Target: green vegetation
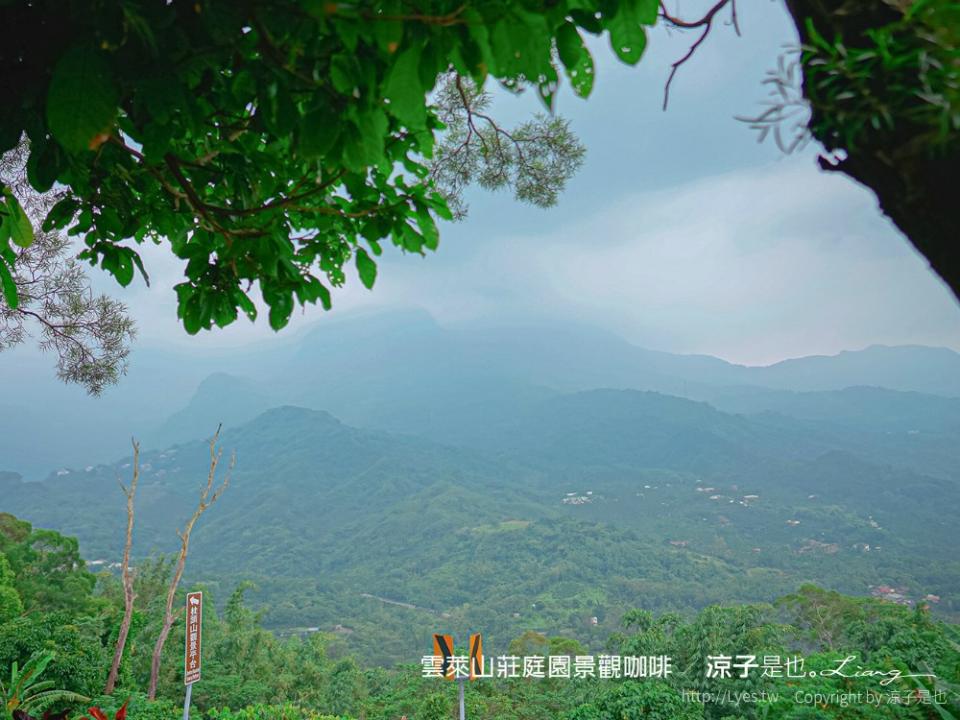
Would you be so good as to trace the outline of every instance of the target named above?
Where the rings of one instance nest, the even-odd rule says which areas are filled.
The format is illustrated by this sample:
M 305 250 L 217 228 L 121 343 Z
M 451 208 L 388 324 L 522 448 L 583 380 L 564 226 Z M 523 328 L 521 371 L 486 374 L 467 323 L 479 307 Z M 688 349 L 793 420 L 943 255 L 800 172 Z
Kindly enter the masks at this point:
M 165 242 L 186 265 L 186 280 L 176 286 L 179 317 L 190 334 L 258 314 L 249 292 L 257 282 L 274 328 L 286 326 L 296 303 L 331 306 L 331 287 L 341 287 L 351 260 L 364 286 L 372 287 L 384 241 L 418 255 L 439 246 L 438 218 L 450 219 L 460 209 L 459 192 L 471 181 L 490 187 L 512 186 L 518 199 L 549 206 L 584 154 L 562 121 L 541 117 L 508 132 L 488 117 L 482 88 L 489 77 L 513 93 L 531 88 L 550 110 L 563 75 L 579 97 L 591 94 L 595 66 L 582 34 L 606 35 L 617 58 L 633 66 L 643 57 L 649 29 L 660 19 L 673 28 L 701 32 L 669 76 L 693 55 L 725 7 L 737 26 L 734 0 L 717 1 L 700 17 L 677 17 L 655 0 L 459 3 L 440 0 L 415 6 L 398 0 L 352 4 L 274 0 L 268 3 L 72 3 L 47 2 L 3 4 L 0 25 L 19 28 L 0 50 L 0 62 L 8 68 L 0 124 L 0 154 L 30 139 L 29 184 L 40 193 L 59 185 L 70 191 L 46 215 L 42 228 L 84 237 L 82 257 L 112 273 L 122 286 L 147 271 L 129 240 Z M 839 156 L 823 166 L 842 170 L 876 190 L 882 206 L 957 293 L 957 259 L 951 248 L 953 209 L 940 185 L 952 186 L 958 124 L 956 84 L 957 9 L 947 0 L 833 10 L 808 0 L 786 2 L 803 42 L 803 83 L 794 102 L 813 110 L 808 130 Z M 17 250 L 33 244 L 34 230 L 17 197 L 4 185 L 0 213 L 0 294 L 13 310 L 19 302 L 14 272 Z M 782 112 L 758 121 L 808 128 Z
M 731 415 L 683 398 L 629 391 L 596 391 L 549 398 L 511 409 L 474 437 L 485 450 L 440 446 L 417 438 L 387 435 L 346 426 L 325 413 L 290 407 L 274 409 L 222 436 L 224 448 L 239 453 L 231 488 L 193 537 L 187 579 L 226 599 L 241 579 L 255 583 L 246 591 L 266 627 L 284 637 L 307 635 L 310 627 L 334 634 L 345 649 L 365 663 L 392 664 L 417 658 L 439 624 L 461 637 L 480 627 L 492 643 L 503 645 L 528 630 L 572 638 L 596 651 L 637 604 L 653 612 L 680 612 L 686 617 L 713 603 L 771 602 L 810 581 L 851 595 L 881 595 L 916 605 L 926 602 L 937 616 L 957 620 L 960 577 L 952 518 L 960 509 L 960 492 L 952 476 L 957 450 L 949 432 L 937 433 L 936 413 L 922 443 L 903 454 L 890 432 L 852 432 L 778 418 Z M 124 529 L 123 497 L 114 483 L 131 469 L 121 462 L 52 476 L 43 482 L 7 482 L 5 505 L 39 523 L 80 535 L 85 554 L 102 566 L 119 560 Z M 143 453 L 134 547 L 142 574 L 147 553 L 177 548 L 172 529 L 188 516 L 208 447 L 202 442 Z M 95 521 L 71 509 L 93 499 L 104 511 Z
M 483 631 L 490 656 L 670 658 L 669 670 L 650 677 L 499 677 L 469 685 L 468 716 L 480 720 L 952 718 L 960 711 L 960 562 L 955 551 L 959 497 L 956 404 L 860 390 L 817 397 L 734 390 L 748 370 L 689 356 L 674 377 L 665 358 L 645 358 L 657 387 L 717 376 L 692 391 L 726 409 L 652 392 L 607 389 L 561 395 L 556 387 L 596 387 L 596 377 L 637 380 L 631 361 L 583 382 L 551 384 L 552 354 L 506 384 L 484 367 L 474 407 L 463 408 L 463 376 L 436 371 L 473 355 L 438 352 L 369 377 L 352 363 L 330 376 L 362 387 L 363 399 L 310 382 L 322 348 L 270 390 L 372 416 L 404 436 L 357 429 L 315 410 L 279 406 L 229 430 L 222 441 L 242 457 L 233 488 L 195 537 L 185 588 L 206 591 L 204 678 L 194 691 L 195 716 L 215 720 L 440 720 L 453 714 L 456 685 L 424 677 L 416 660 L 429 651 L 431 631 Z M 702 18 L 678 18 L 657 0 L 388 1 L 340 3 L 313 0 L 0 2 L 2 85 L 0 153 L 13 172 L 0 175 L 0 311 L 5 347 L 23 343 L 27 317 L 47 328 L 40 343 L 59 351 L 61 377 L 98 393 L 123 373 L 134 328 L 119 303 L 95 296 L 68 254 L 69 237 L 83 243 L 79 258 L 110 272 L 123 287 L 148 274 L 135 245 L 166 242 L 185 270 L 176 291 L 179 317 L 189 334 L 258 316 L 252 292 L 260 292 L 273 330 L 286 326 L 297 304 L 330 307 L 352 264 L 363 286 L 373 288 L 385 244 L 419 256 L 439 248 L 439 221 L 463 217 L 465 187 L 510 188 L 519 201 L 551 206 L 585 154 L 564 120 L 544 115 L 507 130 L 488 114 L 488 81 L 515 93 L 531 88 L 551 113 L 563 73 L 576 95 L 589 96 L 596 73 L 583 34 L 605 36 L 619 61 L 637 64 L 656 21 L 700 33 L 669 75 L 693 55 L 725 7 L 736 27 L 734 0 L 713 1 Z M 116 481 L 130 462 L 63 470 L 38 483 L 0 472 L 0 720 L 87 714 L 95 720 L 171 720 L 179 715 L 184 627 L 170 612 L 192 528 L 210 493 L 214 467 L 194 518 L 185 524 L 207 448 L 190 436 L 181 444 L 144 453 L 135 532 L 135 573 L 124 587 L 113 572 L 124 535 Z M 875 4 L 786 0 L 802 41 L 798 73 L 772 79 L 782 100 L 754 121 L 764 133 L 809 111 L 796 130 L 824 143 L 823 168 L 844 172 L 875 190 L 882 207 L 959 296 L 955 189 L 958 185 L 957 3 L 939 0 Z M 249 416 L 274 405 L 269 392 L 233 405 Z M 748 660 L 740 677 L 724 676 L 718 658 Z M 737 407 L 790 410 L 794 416 L 734 415 Z M 957 387 L 950 371 L 930 379 L 933 387 Z M 104 681 L 120 637 L 117 678 Z M 182 526 L 180 562 L 166 557 Z M 882 415 L 895 401 L 911 413 Z
M 960 68 L 956 61 L 960 38 L 960 8 L 950 0 L 919 0 L 894 6 L 858 2 L 855 9 L 823 4 L 812 0 L 789 0 L 802 45 L 802 96 L 810 106 L 809 131 L 828 151 L 819 163 L 826 170 L 843 172 L 874 190 L 881 208 L 928 259 L 956 296 L 960 298 L 960 262 L 954 250 L 950 195 L 943 188 L 957 183 L 957 161 L 960 156 Z M 790 88 L 776 80 L 780 93 L 774 104 L 790 96 Z
M 580 33 L 608 34 L 613 51 L 624 62 L 635 65 L 645 49 L 647 29 L 657 21 L 656 0 L 454 4 L 442 1 L 414 8 L 402 2 L 348 4 L 278 0 L 268 3 L 126 3 L 116 7 L 84 2 L 66 7 L 54 2 L 3 4 L 0 25 L 19 29 L 0 50 L 2 64 L 9 68 L 0 123 L 0 153 L 15 147 L 25 133 L 30 140 L 29 180 L 40 193 L 59 183 L 70 191 L 47 215 L 42 226 L 84 238 L 82 257 L 112 273 L 122 286 L 147 269 L 127 240 L 169 242 L 172 252 L 186 263 L 186 280 L 176 286 L 180 318 L 189 333 L 258 314 L 248 292 L 257 281 L 274 329 L 287 324 L 296 303 L 331 305 L 330 287 L 342 287 L 351 260 L 364 286 L 373 286 L 383 241 L 418 255 L 438 248 L 437 218 L 452 218 L 447 199 L 472 180 L 489 187 L 512 186 L 519 199 L 549 206 L 584 153 L 560 120 L 542 117 L 509 131 L 485 120 L 483 86 L 488 76 L 516 93 L 531 85 L 550 110 L 564 71 L 575 93 L 587 97 L 594 82 L 594 64 Z M 29 246 L 33 232 L 14 195 L 5 192 L 0 232 L 2 295 L 12 307 L 18 300 L 11 272 L 15 246 Z M 451 129 L 445 145 L 438 142 L 443 128 Z M 46 43 L 53 23 L 58 42 Z M 427 96 L 439 88 L 436 106 Z
M 933 618 L 926 609 L 913 609 L 876 599 L 850 598 L 809 585 L 770 604 L 714 605 L 686 617 L 639 608 L 624 614 L 618 630 L 606 636 L 593 654 L 626 657 L 670 657 L 671 671 L 660 677 L 610 678 L 502 677 L 478 680 L 467 687 L 468 717 L 478 720 L 532 720 L 549 716 L 565 720 L 763 718 L 852 717 L 868 719 L 953 717 L 960 710 L 957 680 L 960 665 L 957 629 Z M 283 639 L 261 627 L 261 616 L 244 603 L 245 584 L 238 586 L 227 599 L 220 613 L 211 602 L 204 618 L 204 674 L 193 693 L 194 715 L 209 720 L 395 720 L 403 716 L 416 720 L 440 720 L 450 717 L 456 698 L 455 683 L 424 677 L 417 660 L 431 651 L 427 642 L 415 658 L 393 667 L 365 667 L 350 655 L 341 637 L 322 631 Z M 4 685 L 8 714 L 14 709 L 38 711 L 44 706 L 78 716 L 92 706 L 90 717 L 127 717 L 133 720 L 174 720 L 182 693 L 182 622 L 177 625 L 165 655 L 159 698 L 149 703 L 141 692 L 149 672 L 149 648 L 159 627 L 162 581 L 170 568 L 162 563 L 147 563 L 137 580 L 142 599 L 115 694 L 103 697 L 94 689 L 104 681 L 122 608 L 117 579 L 104 572 L 97 587 L 75 606 L 51 613 L 36 609 L 0 627 L 0 667 L 10 667 L 11 682 Z M 485 651 L 490 664 L 499 656 L 575 656 L 592 652 L 570 638 L 527 631 L 510 642 L 487 639 Z M 904 677 L 882 686 L 879 677 L 845 678 L 830 672 L 851 653 L 863 668 L 937 676 L 920 679 Z M 734 656 L 756 655 L 756 665 L 746 678 L 706 676 L 711 656 Z M 781 666 L 789 658 L 802 658 L 807 678 L 763 674 L 763 669 Z M 874 693 L 875 703 L 840 701 L 838 693 Z M 702 700 L 727 693 L 752 693 L 758 701 Z M 815 693 L 828 699 L 814 705 L 802 698 Z M 55 656 L 47 650 L 52 641 L 62 648 Z M 51 637 L 52 627 L 61 627 L 61 635 Z
M 192 693 L 196 717 L 233 719 L 444 720 L 455 710 L 456 684 L 421 676 L 420 658 L 431 651 L 431 632 L 451 632 L 459 642 L 481 630 L 490 663 L 500 655 L 670 657 L 672 672 L 660 678 L 493 678 L 469 684 L 468 717 L 484 720 L 623 720 L 627 718 L 946 718 L 957 713 L 960 638 L 955 625 L 960 571 L 953 547 L 960 492 L 953 476 L 952 406 L 935 407 L 908 420 L 924 428 L 923 442 L 901 457 L 888 421 L 861 422 L 852 404 L 845 423 L 816 425 L 785 417 L 731 415 L 701 403 L 653 393 L 608 390 L 542 397 L 518 403 L 475 434 L 475 449 L 353 428 L 322 412 L 279 407 L 221 435 L 222 445 L 239 456 L 230 488 L 193 536 L 188 574 L 174 607 L 188 590 L 205 590 L 204 675 Z M 45 482 L 4 481 L 4 506 L 82 539 L 38 528 L 9 514 L 0 514 L 0 591 L 6 618 L 0 626 L 0 669 L 55 650 L 43 677 L 53 687 L 85 696 L 109 718 L 126 702 L 130 720 L 173 720 L 182 696 L 183 622 L 177 622 L 163 652 L 156 702 L 144 695 L 173 561 L 161 554 L 177 546 L 173 530 L 189 515 L 210 447 L 201 441 L 141 453 L 134 546 L 136 604 L 115 693 L 101 696 L 125 605 L 120 580 L 106 566 L 119 560 L 124 534 L 124 498 L 114 480 L 131 472 L 130 461 L 52 474 Z M 756 655 L 756 670 L 750 677 L 707 677 L 710 656 Z M 806 677 L 761 674 L 771 658 L 803 657 Z M 900 672 L 904 677 L 884 686 L 878 677 L 840 677 L 837 666 Z M 75 512 L 94 503 L 97 515 Z
M 90 699 L 71 691 L 55 689 L 53 681 L 39 679 L 55 656 L 52 652 L 33 654 L 20 669 L 18 661 L 14 661 L 10 669 L 9 679 L 5 682 L 0 679 L 0 700 L 3 704 L 7 718 L 12 718 L 14 712 L 35 713 L 42 712 L 54 705 L 75 704 L 85 702 Z

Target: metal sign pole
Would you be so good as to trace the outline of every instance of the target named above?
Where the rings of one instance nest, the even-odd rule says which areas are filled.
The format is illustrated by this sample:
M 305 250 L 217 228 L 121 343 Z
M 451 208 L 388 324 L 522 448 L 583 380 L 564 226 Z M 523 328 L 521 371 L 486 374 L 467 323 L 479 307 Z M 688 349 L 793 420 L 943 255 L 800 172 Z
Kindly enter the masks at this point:
M 183 720 L 189 720 L 190 704 L 191 706 L 192 687 L 193 683 L 191 683 L 186 685 L 186 689 L 184 705 L 183 714 Z
M 465 720 L 465 701 L 464 692 L 465 684 L 464 679 L 458 679 L 459 693 L 459 720 Z

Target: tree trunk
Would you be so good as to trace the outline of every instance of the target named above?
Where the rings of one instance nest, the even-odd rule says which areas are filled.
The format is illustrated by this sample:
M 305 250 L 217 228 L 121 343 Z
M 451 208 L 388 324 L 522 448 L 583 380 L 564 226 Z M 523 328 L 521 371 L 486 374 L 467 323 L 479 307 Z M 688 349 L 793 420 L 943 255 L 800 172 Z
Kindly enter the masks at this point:
M 132 575 L 129 568 L 134 520 L 134 499 L 139 477 L 139 444 L 133 440 L 133 477 L 129 488 L 125 488 L 121 485 L 127 500 L 127 524 L 121 574 L 124 592 L 124 613 L 120 627 L 113 659 L 104 691 L 104 695 L 111 695 L 115 687 L 132 619 L 135 597 Z
M 195 519 L 188 523 L 183 533 L 180 533 L 181 541 L 181 549 L 175 571 L 168 590 L 163 624 L 152 654 L 151 668 L 148 692 L 148 700 L 155 700 L 163 649 L 176 618 L 172 611 L 173 604 L 177 588 L 182 577 L 188 550 L 190 532 Z
M 868 141 L 855 148 L 842 148 L 847 156 L 836 163 L 821 158 L 821 165 L 825 170 L 841 172 L 874 191 L 881 209 L 905 235 L 952 291 L 955 297 L 960 299 L 960 149 L 955 141 L 948 142 L 943 151 L 933 151 L 928 142 L 918 141 L 916 131 L 905 118 L 896 118 L 895 127 L 873 134 Z M 902 13 L 886 3 L 875 0 L 785 0 L 794 21 L 802 44 L 810 44 L 808 19 L 823 38 L 842 37 L 847 47 L 852 47 L 868 30 L 886 25 L 902 17 Z M 811 127 L 816 127 L 820 110 L 805 83 L 804 95 L 811 103 L 812 114 Z M 835 150 L 825 138 L 819 138 L 831 150 Z
M 176 618 L 172 611 L 177 588 L 182 577 L 189 548 L 190 536 L 193 528 L 200 517 L 220 496 L 229 484 L 230 475 L 235 464 L 235 456 L 231 456 L 228 472 L 222 483 L 214 490 L 214 482 L 217 469 L 222 453 L 217 444 L 219 438 L 220 428 L 216 432 L 209 442 L 210 462 L 206 483 L 201 492 L 198 504 L 193 514 L 178 535 L 181 541 L 181 547 L 174 573 L 168 588 L 163 624 L 153 651 L 148 692 L 148 700 L 155 700 L 163 648 Z

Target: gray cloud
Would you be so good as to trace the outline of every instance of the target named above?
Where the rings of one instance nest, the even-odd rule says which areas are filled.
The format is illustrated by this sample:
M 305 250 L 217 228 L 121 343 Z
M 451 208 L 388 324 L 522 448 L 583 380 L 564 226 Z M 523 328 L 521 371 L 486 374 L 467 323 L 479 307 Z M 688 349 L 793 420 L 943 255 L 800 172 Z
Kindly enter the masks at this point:
M 785 159 L 773 145 L 758 145 L 749 129 L 733 117 L 754 111 L 765 93 L 760 82 L 785 45 L 795 40 L 791 23 L 779 2 L 756 2 L 741 7 L 742 38 L 722 24 L 676 79 L 669 112 L 659 110 L 668 63 L 684 51 L 691 37 L 657 30 L 639 69 L 618 65 L 600 41 L 592 43 L 598 63 L 595 93 L 586 103 L 563 93 L 558 103 L 588 148 L 587 163 L 556 208 L 546 211 L 517 205 L 508 195 L 471 194 L 472 214 L 466 223 L 445 227 L 440 252 L 423 259 L 391 251 L 383 261 L 376 289 L 370 294 L 354 279 L 333 297 L 337 316 L 362 307 L 423 306 L 445 323 L 522 318 L 572 319 L 601 324 L 640 344 L 667 350 L 706 352 L 749 364 L 881 343 L 923 343 L 960 348 L 960 308 L 898 232 L 880 214 L 871 194 L 844 178 L 819 172 L 811 152 Z M 181 344 L 198 352 L 215 347 L 265 341 L 274 335 L 263 321 L 187 338 L 176 320 L 173 287 L 183 270 L 165 248 L 145 247 L 143 256 L 154 278 L 153 288 L 119 289 L 100 278 L 96 283 L 126 300 L 139 322 L 143 344 Z M 533 97 L 510 98 L 500 95 L 496 109 L 501 117 L 519 119 L 539 108 Z M 325 319 L 317 307 L 296 315 L 287 334 Z M 684 3 L 680 8 L 693 14 L 697 3 Z

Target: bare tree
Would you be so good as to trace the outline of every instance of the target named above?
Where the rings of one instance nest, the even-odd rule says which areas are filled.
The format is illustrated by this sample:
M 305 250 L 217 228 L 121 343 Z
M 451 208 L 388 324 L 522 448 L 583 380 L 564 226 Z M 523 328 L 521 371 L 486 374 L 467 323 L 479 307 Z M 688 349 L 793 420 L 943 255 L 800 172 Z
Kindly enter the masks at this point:
M 140 473 L 139 458 L 140 446 L 136 440 L 132 440 L 133 452 L 133 475 L 129 488 L 119 483 L 126 497 L 127 526 L 121 571 L 125 609 L 118 636 L 113 660 L 104 691 L 105 696 L 112 694 L 116 683 L 131 623 L 135 598 L 133 578 L 129 565 L 132 543 L 132 537 L 134 522 L 134 500 Z
M 223 480 L 218 486 L 214 487 L 217 469 L 222 456 L 222 448 L 218 447 L 220 427 L 209 441 L 210 461 L 206 483 L 201 492 L 197 506 L 190 518 L 178 533 L 181 544 L 174 571 L 168 589 L 163 623 L 153 651 L 148 696 L 150 700 L 155 699 L 158 683 L 161 659 L 163 648 L 171 629 L 177 618 L 172 611 L 178 585 L 182 577 L 189 549 L 190 536 L 195 525 L 204 512 L 217 501 L 229 484 L 230 476 L 236 461 L 236 455 L 232 454 L 227 472 Z
M 38 193 L 29 185 L 27 164 L 30 144 L 26 139 L 0 158 L 0 185 L 6 185 L 15 196 L 35 229 L 34 242 L 27 248 L 18 248 L 12 274 L 19 299 L 18 307 L 10 307 L 0 295 L 0 351 L 26 342 L 33 330 L 39 331 L 39 348 L 58 355 L 57 375 L 63 381 L 83 385 L 91 395 L 99 395 L 108 385 L 115 384 L 126 371 L 130 345 L 135 335 L 134 324 L 122 303 L 106 295 L 94 293 L 80 263 L 74 258 L 70 240 L 63 232 L 43 230 L 42 224 L 51 208 L 66 195 L 56 188 L 46 193 Z

